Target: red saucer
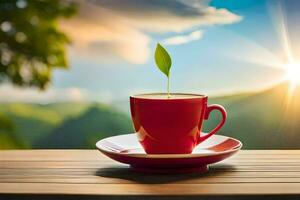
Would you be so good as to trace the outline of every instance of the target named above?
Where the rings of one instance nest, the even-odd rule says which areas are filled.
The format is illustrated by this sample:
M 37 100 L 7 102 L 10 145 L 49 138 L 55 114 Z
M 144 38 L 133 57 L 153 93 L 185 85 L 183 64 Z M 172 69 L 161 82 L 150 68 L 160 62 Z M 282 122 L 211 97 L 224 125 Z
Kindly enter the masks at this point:
M 236 139 L 225 136 L 218 135 L 214 135 L 197 146 L 191 154 L 146 154 L 138 141 L 136 134 L 128 134 L 106 138 L 97 142 L 96 147 L 104 154 L 112 159 L 122 163 L 129 164 L 132 169 L 136 171 L 154 173 L 175 173 L 196 172 L 203 173 L 208 170 L 208 165 L 221 161 L 239 151 L 242 147 L 242 143 Z

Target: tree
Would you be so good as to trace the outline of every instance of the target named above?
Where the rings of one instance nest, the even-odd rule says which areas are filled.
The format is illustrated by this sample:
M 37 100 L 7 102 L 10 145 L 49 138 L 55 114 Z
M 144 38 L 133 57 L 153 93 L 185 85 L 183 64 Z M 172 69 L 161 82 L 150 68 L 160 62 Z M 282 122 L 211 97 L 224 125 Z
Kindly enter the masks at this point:
M 52 72 L 53 68 L 67 68 L 68 65 L 65 50 L 66 46 L 70 41 L 66 35 L 58 29 L 58 19 L 70 17 L 76 13 L 77 7 L 74 2 L 65 0 L 61 1 L 57 0 L 2 0 L 0 2 L 0 83 L 6 82 L 10 82 L 16 85 L 24 87 L 35 87 L 43 89 L 48 85 L 51 80 Z

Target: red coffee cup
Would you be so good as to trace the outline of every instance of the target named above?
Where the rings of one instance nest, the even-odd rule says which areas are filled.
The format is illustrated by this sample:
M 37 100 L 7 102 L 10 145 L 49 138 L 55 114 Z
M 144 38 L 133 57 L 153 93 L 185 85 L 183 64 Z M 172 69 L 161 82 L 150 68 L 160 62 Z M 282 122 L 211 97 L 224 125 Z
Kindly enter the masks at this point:
M 204 95 L 190 94 L 183 94 L 177 93 L 171 94 L 171 98 L 167 98 L 167 95 L 162 93 L 157 93 L 153 94 L 146 94 L 130 96 L 131 117 L 140 142 L 147 154 L 190 154 L 196 146 L 214 134 L 224 125 L 226 118 L 226 110 L 220 105 L 207 105 L 208 97 Z M 208 119 L 209 115 L 212 110 L 216 110 L 220 111 L 222 115 L 222 119 L 216 127 L 210 132 L 206 134 L 201 133 L 203 121 Z

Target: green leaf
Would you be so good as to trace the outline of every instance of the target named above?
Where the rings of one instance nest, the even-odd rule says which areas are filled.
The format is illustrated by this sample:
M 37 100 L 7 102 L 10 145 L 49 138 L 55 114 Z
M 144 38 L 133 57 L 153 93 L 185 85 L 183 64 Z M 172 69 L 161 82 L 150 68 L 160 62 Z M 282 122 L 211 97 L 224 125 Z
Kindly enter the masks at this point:
M 156 47 L 155 54 L 155 61 L 157 66 L 160 70 L 162 72 L 168 77 L 169 77 L 169 74 L 172 62 L 170 56 L 164 47 L 162 47 L 158 42 Z

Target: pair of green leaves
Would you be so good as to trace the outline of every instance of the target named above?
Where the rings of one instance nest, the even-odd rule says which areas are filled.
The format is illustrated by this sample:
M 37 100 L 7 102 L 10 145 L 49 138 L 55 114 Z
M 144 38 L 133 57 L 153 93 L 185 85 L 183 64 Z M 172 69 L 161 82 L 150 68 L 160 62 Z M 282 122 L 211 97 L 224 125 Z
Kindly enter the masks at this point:
M 167 85 L 167 91 L 168 97 L 170 97 L 170 93 L 169 89 L 170 83 L 170 70 L 172 63 L 170 55 L 168 53 L 164 47 L 163 47 L 158 43 L 156 47 L 155 54 L 155 60 L 156 64 L 160 71 L 164 73 L 167 77 L 168 80 Z

